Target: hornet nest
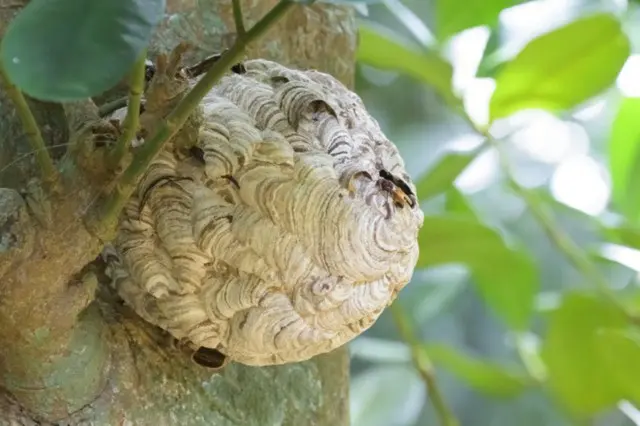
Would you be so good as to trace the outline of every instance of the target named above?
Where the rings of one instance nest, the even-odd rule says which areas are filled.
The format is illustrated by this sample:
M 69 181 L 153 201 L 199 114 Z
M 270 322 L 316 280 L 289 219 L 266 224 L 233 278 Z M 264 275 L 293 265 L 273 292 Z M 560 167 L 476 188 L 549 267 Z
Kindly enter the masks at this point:
M 316 71 L 297 71 L 266 60 L 248 60 L 224 77 L 201 102 L 203 119 L 187 156 L 170 144 L 154 160 L 122 215 L 115 245 L 116 259 L 109 260 L 112 278 L 120 296 L 145 320 L 162 328 L 193 349 L 215 350 L 233 361 L 250 365 L 271 365 L 305 360 L 343 345 L 369 328 L 409 281 L 418 258 L 417 235 L 424 219 L 397 148 L 387 139 L 358 96 L 329 75 Z

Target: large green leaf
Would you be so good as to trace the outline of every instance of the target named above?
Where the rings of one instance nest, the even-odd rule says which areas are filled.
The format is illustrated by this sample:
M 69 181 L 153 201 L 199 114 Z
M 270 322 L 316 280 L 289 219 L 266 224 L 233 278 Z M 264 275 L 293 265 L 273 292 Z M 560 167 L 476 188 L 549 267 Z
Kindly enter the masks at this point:
M 612 126 L 609 148 L 610 169 L 613 186 L 613 199 L 618 207 L 631 221 L 636 222 L 640 219 L 640 197 L 638 197 L 638 190 L 640 182 L 640 98 L 625 98 L 621 103 L 619 110 Z
M 474 219 L 478 219 L 479 217 L 474 209 L 472 204 L 463 193 L 454 186 L 445 192 L 445 211 L 450 214 L 468 216 Z
M 416 186 L 417 192 L 417 198 L 422 202 L 427 200 L 448 190 L 453 184 L 456 179 L 477 156 L 481 150 L 477 149 L 469 152 L 450 152 L 445 154 L 434 166 L 429 169 L 423 177 L 419 178 Z
M 449 371 L 474 389 L 484 394 L 500 397 L 511 397 L 516 396 L 535 382 L 523 371 L 519 371 L 490 362 L 474 358 L 461 353 L 453 348 L 442 344 L 428 344 L 425 350 L 434 364 Z
M 599 331 L 596 335 L 596 344 L 599 353 L 603 361 L 603 369 L 609 372 L 619 388 L 621 398 L 629 400 L 636 404 L 640 404 L 640 335 L 636 329 L 608 329 Z
M 517 0 L 436 0 L 436 29 L 438 38 L 445 39 L 457 33 L 470 28 L 483 25 L 494 26 L 497 22 L 499 14 L 503 9 L 522 2 Z
M 570 411 L 580 415 L 590 415 L 613 405 L 621 399 L 620 391 L 608 368 L 603 363 L 598 348 L 597 332 L 605 328 L 625 327 L 626 321 L 625 315 L 619 308 L 607 300 L 595 296 L 577 293 L 570 293 L 564 297 L 560 307 L 550 314 L 550 319 L 542 350 L 542 356 L 547 366 L 548 382 L 551 391 Z
M 452 92 L 452 82 L 453 70 L 451 65 L 439 55 L 412 47 L 411 44 L 392 32 L 388 29 L 372 23 L 360 23 L 359 36 L 359 44 L 357 54 L 357 58 L 360 62 L 377 68 L 401 72 L 411 76 L 431 86 L 449 103 L 456 104 L 460 102 Z
M 536 269 L 531 259 L 524 253 L 507 246 L 498 233 L 470 217 L 432 216 L 425 219 L 419 235 L 420 253 L 417 267 L 427 267 L 436 265 L 457 263 L 466 265 L 472 273 L 479 291 L 489 306 L 512 328 L 521 330 L 527 327 L 533 308 L 534 297 L 538 282 Z
M 554 31 L 545 34 L 531 41 L 513 60 L 506 64 L 498 74 L 496 81 L 496 88 L 490 101 L 491 120 L 504 117 L 519 110 L 529 108 L 541 108 L 553 111 L 563 110 L 577 105 L 604 90 L 613 83 L 630 52 L 629 42 L 618 21 L 614 16 L 607 14 L 597 14 L 573 22 Z
M 98 94 L 115 85 L 130 69 L 149 41 L 152 31 L 163 15 L 165 0 L 32 0 L 11 23 L 2 41 L 1 59 L 11 80 L 23 91 L 34 98 L 61 102 L 86 98 Z

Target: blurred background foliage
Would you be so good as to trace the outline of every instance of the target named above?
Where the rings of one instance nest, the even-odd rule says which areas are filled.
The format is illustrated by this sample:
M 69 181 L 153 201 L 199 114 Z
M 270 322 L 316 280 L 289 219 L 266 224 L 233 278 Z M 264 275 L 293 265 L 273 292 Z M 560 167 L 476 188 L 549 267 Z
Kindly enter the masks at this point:
M 413 278 L 392 309 L 388 309 L 371 329 L 351 344 L 352 364 L 351 416 L 353 426 L 397 426 L 451 424 L 482 426 L 600 425 L 616 426 L 640 424 L 640 335 L 638 326 L 640 251 L 640 197 L 636 196 L 640 175 L 640 49 L 640 2 L 620 0 L 372 0 L 355 2 L 361 27 L 357 90 L 388 136 L 397 144 L 416 183 L 426 218 L 420 237 L 421 257 Z M 427 389 L 433 377 L 440 395 Z M 452 412 L 439 417 L 433 405 Z

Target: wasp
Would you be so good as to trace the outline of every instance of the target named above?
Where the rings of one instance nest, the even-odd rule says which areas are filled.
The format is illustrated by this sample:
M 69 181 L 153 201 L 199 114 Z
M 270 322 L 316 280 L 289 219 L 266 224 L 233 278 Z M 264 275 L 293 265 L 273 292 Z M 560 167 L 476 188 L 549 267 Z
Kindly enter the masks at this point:
M 417 205 L 415 195 L 407 183 L 403 180 L 392 174 L 385 169 L 381 169 L 379 173 L 380 177 L 376 184 L 383 190 L 391 195 L 396 207 L 401 208 L 408 204 L 412 209 Z

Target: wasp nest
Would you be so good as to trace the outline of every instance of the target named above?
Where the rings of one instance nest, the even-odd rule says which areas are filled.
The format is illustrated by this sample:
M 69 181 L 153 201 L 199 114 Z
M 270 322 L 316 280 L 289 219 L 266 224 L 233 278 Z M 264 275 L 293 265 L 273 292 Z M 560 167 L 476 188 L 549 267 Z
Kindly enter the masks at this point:
M 151 165 L 125 211 L 114 246 L 120 260 L 112 272 L 120 295 L 140 316 L 194 347 L 213 348 L 234 361 L 251 365 L 270 365 L 304 360 L 343 345 L 367 329 L 410 279 L 418 256 L 417 233 L 424 219 L 397 148 L 386 138 L 359 98 L 331 76 L 315 71 L 296 71 L 265 60 L 251 60 L 235 73 L 227 76 L 201 101 L 204 117 L 196 144 L 185 157 L 169 147 Z

